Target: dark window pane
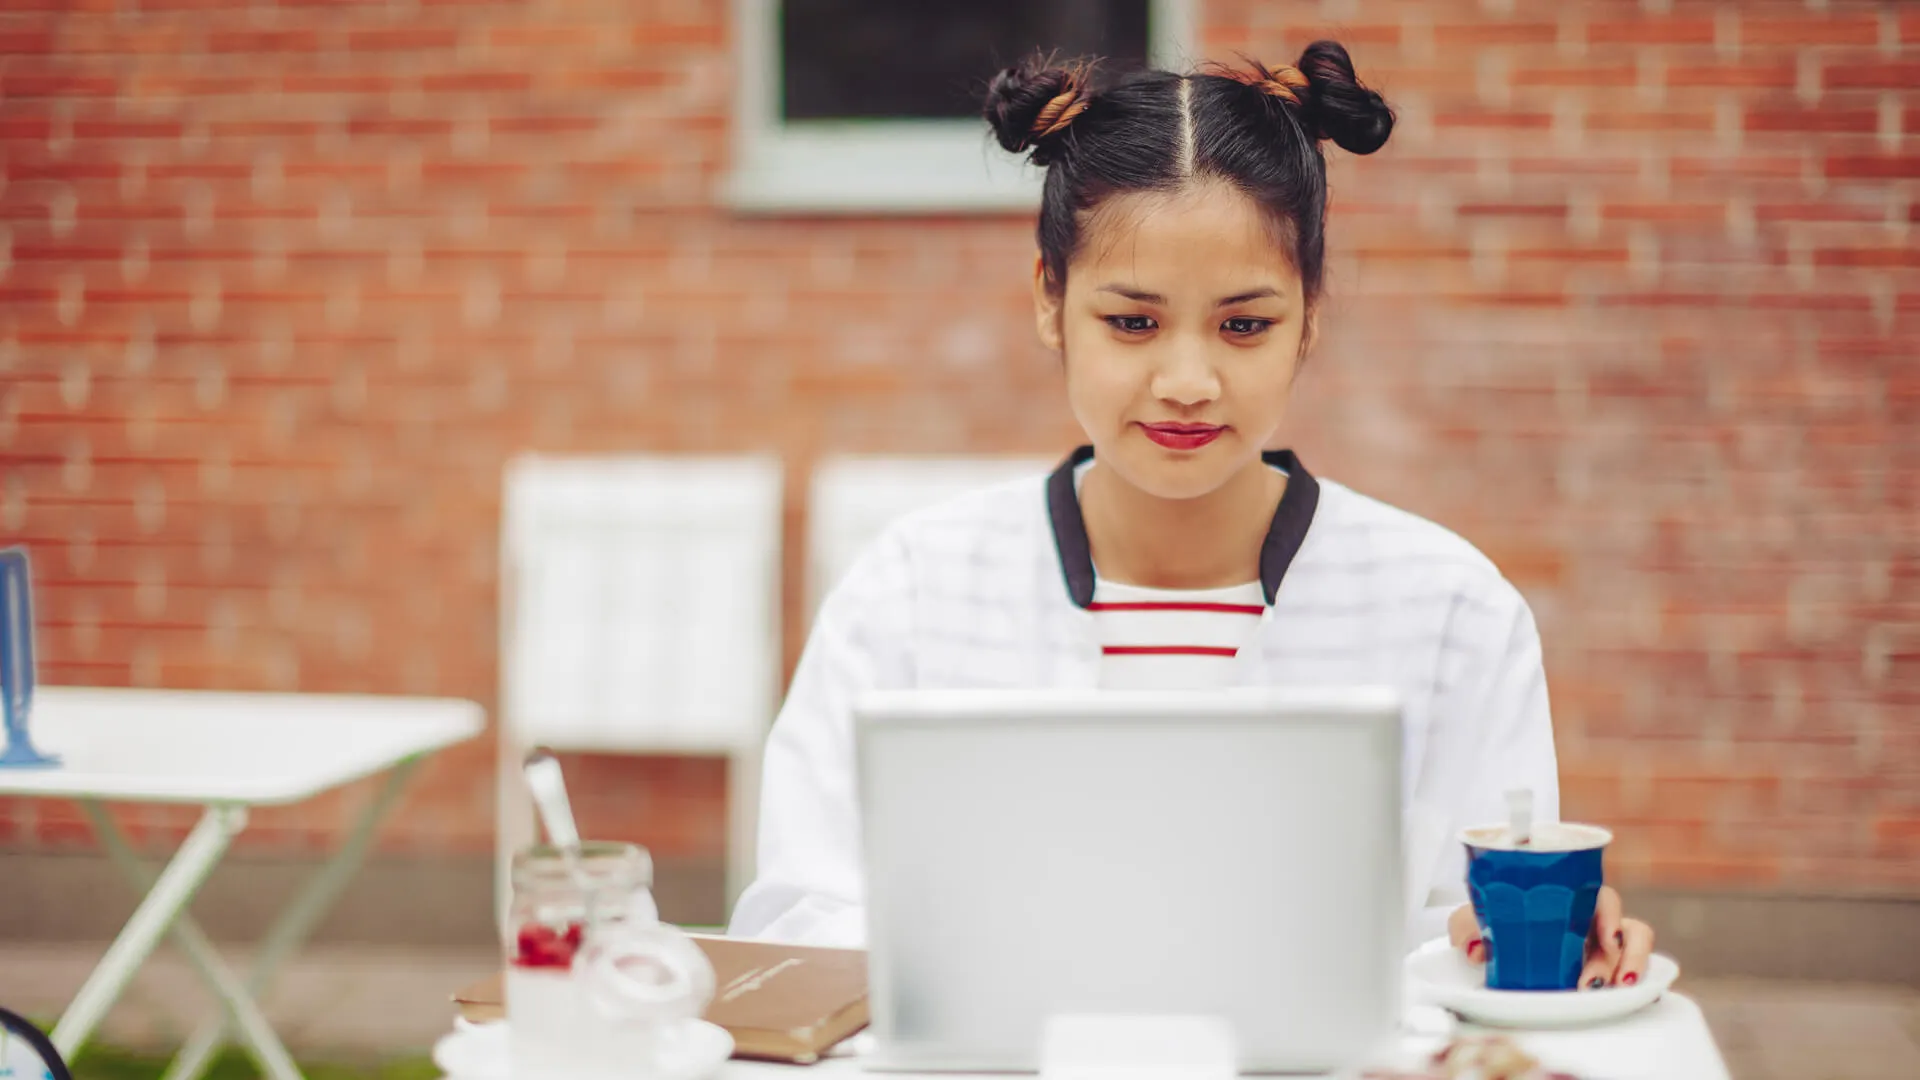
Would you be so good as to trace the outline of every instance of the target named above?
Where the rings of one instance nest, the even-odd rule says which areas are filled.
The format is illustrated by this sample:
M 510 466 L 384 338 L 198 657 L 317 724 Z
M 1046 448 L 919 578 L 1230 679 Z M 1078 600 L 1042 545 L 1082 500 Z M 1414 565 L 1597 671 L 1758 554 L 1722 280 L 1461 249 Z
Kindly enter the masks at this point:
M 783 114 L 787 120 L 845 119 L 954 118 L 976 116 L 979 92 L 995 70 L 1038 47 L 1068 55 L 1101 55 L 1122 66 L 1143 64 L 1147 49 L 1147 0 L 787 0 L 782 4 Z

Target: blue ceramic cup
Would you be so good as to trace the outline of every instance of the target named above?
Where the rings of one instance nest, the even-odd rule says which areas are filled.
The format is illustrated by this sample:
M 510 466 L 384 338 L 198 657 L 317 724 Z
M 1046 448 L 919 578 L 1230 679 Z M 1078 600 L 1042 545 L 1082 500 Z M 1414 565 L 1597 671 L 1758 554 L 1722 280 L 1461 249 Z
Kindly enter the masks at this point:
M 1507 825 L 1488 825 L 1464 830 L 1460 836 L 1467 849 L 1467 886 L 1487 951 L 1486 986 L 1501 990 L 1546 991 L 1575 989 L 1584 963 L 1587 937 L 1603 878 L 1602 855 L 1612 833 L 1596 826 L 1539 822 L 1528 845 L 1513 845 Z

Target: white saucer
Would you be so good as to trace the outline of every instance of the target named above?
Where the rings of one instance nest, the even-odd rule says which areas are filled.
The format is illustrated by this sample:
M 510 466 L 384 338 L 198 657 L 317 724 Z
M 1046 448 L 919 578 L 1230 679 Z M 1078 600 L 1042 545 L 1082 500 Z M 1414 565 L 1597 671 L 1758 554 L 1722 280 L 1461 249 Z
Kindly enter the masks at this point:
M 1404 962 L 1411 998 L 1447 1008 L 1472 1022 L 1488 1026 L 1515 1028 L 1564 1028 L 1594 1025 L 1621 1019 L 1657 1001 L 1679 976 L 1679 965 L 1666 955 L 1654 954 L 1640 980 L 1633 985 L 1582 991 L 1502 991 L 1486 989 L 1484 968 L 1467 960 L 1446 938 L 1437 938 L 1416 949 Z
M 511 1080 L 508 1024 L 504 1020 L 482 1025 L 456 1019 L 455 1030 L 439 1040 L 432 1051 L 433 1062 L 452 1080 Z M 661 1063 L 659 1070 L 649 1074 L 649 1080 L 704 1080 L 730 1058 L 734 1049 L 733 1039 L 725 1029 L 704 1020 L 691 1020 L 677 1057 Z

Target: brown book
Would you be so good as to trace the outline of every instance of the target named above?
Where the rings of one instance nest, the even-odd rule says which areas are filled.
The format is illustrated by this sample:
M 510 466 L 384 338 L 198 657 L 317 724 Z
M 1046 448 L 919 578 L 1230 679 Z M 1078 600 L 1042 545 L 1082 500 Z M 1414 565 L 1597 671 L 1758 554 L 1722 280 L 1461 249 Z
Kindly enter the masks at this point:
M 813 1064 L 831 1048 L 868 1024 L 866 953 L 862 950 L 808 947 L 693 935 L 715 968 L 717 992 L 704 1018 L 728 1031 L 735 1040 L 735 1057 L 803 1064 Z M 502 977 L 495 975 L 459 991 L 453 998 L 462 1016 L 473 1022 L 487 1022 L 505 1017 Z

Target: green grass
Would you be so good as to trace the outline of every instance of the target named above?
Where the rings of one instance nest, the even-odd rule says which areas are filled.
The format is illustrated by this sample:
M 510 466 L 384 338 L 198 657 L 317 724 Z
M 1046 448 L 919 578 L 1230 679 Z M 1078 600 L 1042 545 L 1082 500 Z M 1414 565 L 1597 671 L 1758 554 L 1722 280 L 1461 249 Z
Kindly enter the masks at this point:
M 373 1057 L 343 1062 L 301 1061 L 297 1063 L 305 1080 L 440 1080 L 443 1074 L 426 1055 L 415 1055 L 382 1059 Z M 144 1054 L 101 1044 L 87 1044 L 69 1065 L 75 1080 L 158 1080 L 171 1062 L 174 1053 Z M 203 1080 L 259 1080 L 261 1070 L 244 1050 L 230 1046 L 222 1051 L 203 1075 Z M 51 1032 L 54 1025 L 52 1020 L 29 1018 L 44 1032 Z
M 301 1062 L 300 1066 L 307 1080 L 439 1080 L 442 1074 L 427 1058 L 412 1057 L 384 1061 L 370 1060 L 357 1063 Z M 170 1056 L 147 1056 L 106 1047 L 87 1047 L 73 1064 L 74 1080 L 153 1080 L 160 1077 L 171 1060 Z M 255 1080 L 261 1074 L 253 1061 L 242 1051 L 230 1048 L 219 1057 L 205 1075 L 205 1080 Z

